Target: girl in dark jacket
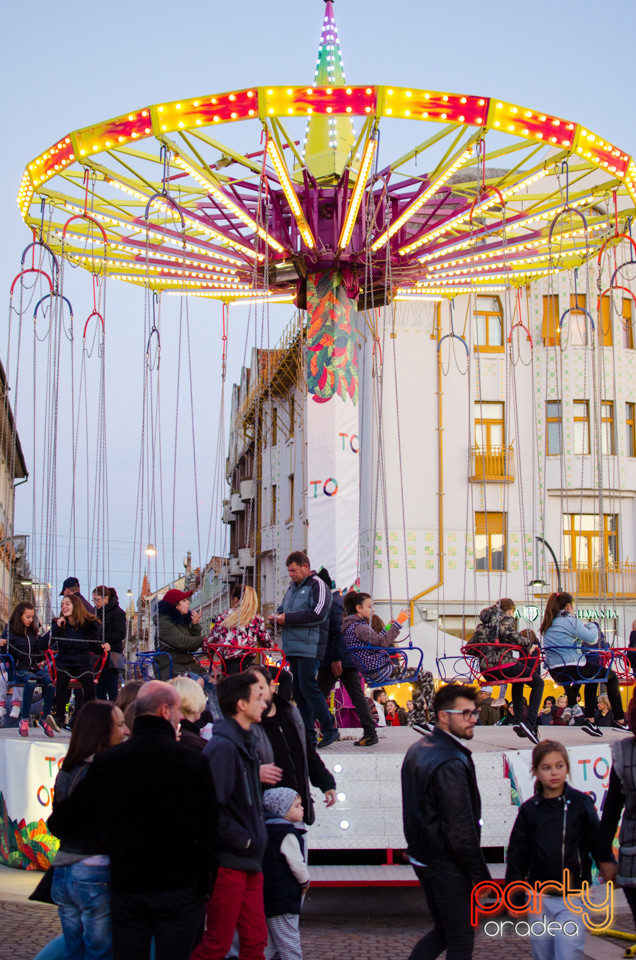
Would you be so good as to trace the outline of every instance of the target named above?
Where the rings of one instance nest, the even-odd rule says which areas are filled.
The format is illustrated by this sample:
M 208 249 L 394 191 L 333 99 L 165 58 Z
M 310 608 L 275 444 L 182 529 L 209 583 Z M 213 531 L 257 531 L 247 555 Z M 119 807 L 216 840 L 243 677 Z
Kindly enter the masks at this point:
M 81 684 L 84 694 L 85 702 L 95 699 L 95 687 L 93 667 L 90 655 L 95 654 L 99 656 L 110 649 L 110 644 L 101 642 L 99 622 L 95 616 L 88 613 L 81 599 L 76 595 L 64 596 L 61 602 L 61 616 L 53 620 L 51 634 L 52 642 L 57 645 L 56 667 L 57 673 L 55 705 L 55 718 L 47 717 L 47 722 L 59 730 L 64 723 L 69 686 L 71 679 L 77 679 Z
M 110 917 L 110 859 L 102 853 L 96 822 L 90 831 L 59 832 L 60 846 L 55 858 L 52 885 L 52 897 L 58 908 L 64 939 L 64 957 L 81 957 L 93 960 L 112 960 L 112 939 Z M 129 736 L 122 712 L 116 705 L 101 701 L 95 701 L 84 705 L 78 713 L 66 756 L 56 779 L 53 807 L 53 821 L 60 804 L 69 797 L 88 771 L 96 753 L 106 748 L 116 746 Z
M 599 863 L 599 820 L 590 796 L 570 787 L 566 782 L 570 771 L 567 751 L 559 741 L 544 740 L 534 748 L 532 756 L 532 771 L 536 778 L 534 797 L 522 804 L 512 830 L 508 851 L 506 882 L 525 881 L 533 885 L 540 881 L 564 882 L 564 869 L 570 870 L 570 889 L 579 889 L 583 880 L 591 881 L 591 859 Z M 562 960 L 583 960 L 585 929 L 580 915 L 570 911 L 562 896 L 548 896 L 542 893 L 540 913 L 547 923 L 554 921 L 562 925 L 554 936 L 532 935 L 533 960 L 549 960 L 558 956 Z M 572 932 L 572 922 L 578 927 L 578 935 L 563 933 L 565 923 Z M 536 918 L 530 914 L 530 923 Z
M 9 623 L 3 633 L 5 652 L 13 657 L 15 665 L 15 684 L 24 686 L 19 727 L 19 735 L 28 737 L 30 713 L 35 687 L 40 686 L 43 691 L 43 716 L 42 729 L 47 736 L 55 737 L 49 718 L 55 692 L 49 671 L 44 661 L 44 652 L 49 649 L 49 634 L 38 636 L 38 625 L 33 604 L 25 601 L 18 604 L 12 613 Z
M 118 694 L 120 672 L 124 670 L 123 657 L 123 643 L 126 637 L 127 624 L 125 611 L 119 606 L 117 593 L 114 588 L 101 585 L 93 591 L 93 601 L 97 618 L 100 622 L 102 640 L 110 644 L 110 651 L 108 661 L 100 676 L 97 686 L 97 698 L 116 701 Z M 119 665 L 115 665 L 116 660 L 122 661 Z

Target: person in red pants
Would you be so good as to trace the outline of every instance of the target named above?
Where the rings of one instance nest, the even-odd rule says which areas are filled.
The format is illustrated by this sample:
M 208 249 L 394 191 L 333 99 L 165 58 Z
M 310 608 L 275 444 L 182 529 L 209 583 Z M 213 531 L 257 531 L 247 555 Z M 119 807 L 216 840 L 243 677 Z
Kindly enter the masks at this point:
M 267 843 L 267 833 L 264 820 L 255 737 L 250 725 L 259 722 L 267 705 L 257 673 L 245 672 L 226 677 L 218 686 L 218 700 L 224 719 L 214 723 L 214 735 L 202 752 L 209 762 L 216 791 L 219 810 L 219 867 L 213 891 L 206 910 L 206 929 L 200 942 L 191 955 L 191 960 L 224 960 L 230 949 L 235 931 L 238 931 L 241 960 L 262 960 L 267 942 L 267 929 L 264 910 L 262 861 Z

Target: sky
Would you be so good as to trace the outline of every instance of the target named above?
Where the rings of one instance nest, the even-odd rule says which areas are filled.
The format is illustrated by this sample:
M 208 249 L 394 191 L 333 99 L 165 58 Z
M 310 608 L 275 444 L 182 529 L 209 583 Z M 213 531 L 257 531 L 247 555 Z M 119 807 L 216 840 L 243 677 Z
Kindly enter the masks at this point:
M 191 1 L 182 8 L 166 1 L 112 0 L 106 5 L 32 0 L 27 4 L 4 5 L 5 43 L 0 71 L 2 78 L 5 146 L 0 156 L 0 281 L 9 305 L 9 289 L 30 238 L 15 201 L 21 175 L 28 161 L 69 131 L 154 103 L 255 85 L 311 83 L 325 4 L 320 0 L 278 0 L 274 5 L 248 0 L 226 4 Z M 632 39 L 636 22 L 634 0 L 560 0 L 517 0 L 512 4 L 458 0 L 452 4 L 415 3 L 411 0 L 336 0 L 334 7 L 347 78 L 352 83 L 391 84 L 497 97 L 581 123 L 636 156 Z M 139 291 L 110 280 L 106 308 L 106 406 L 109 500 L 109 552 L 99 550 L 106 568 L 96 570 L 88 548 L 93 538 L 83 501 L 73 536 L 70 527 L 72 437 L 68 367 L 60 371 L 61 398 L 57 465 L 56 560 L 44 561 L 38 449 L 47 430 L 42 402 L 33 403 L 32 308 L 27 312 L 19 382 L 17 424 L 31 480 L 16 490 L 16 533 L 29 533 L 34 575 L 57 581 L 76 573 L 86 593 L 100 573 L 122 596 L 130 586 L 137 595 L 146 536 L 153 540 L 154 531 L 139 531 L 137 483 L 141 432 L 144 341 L 144 297 Z M 149 573 L 153 589 L 178 575 L 185 552 L 191 550 L 195 567 L 223 544 L 216 497 L 223 468 L 216 457 L 221 391 L 221 307 L 213 303 L 193 303 L 190 312 L 197 485 L 195 492 L 187 370 L 182 372 L 176 466 L 174 457 L 179 298 L 167 298 L 162 313 L 161 422 L 164 535 L 158 522 L 158 556 Z M 239 379 L 246 348 L 260 337 L 252 317 L 247 333 L 248 307 L 232 307 L 229 324 L 226 421 L 232 383 Z M 88 410 L 88 475 L 92 479 L 96 466 L 98 356 L 86 358 Z M 76 327 L 82 326 L 93 308 L 89 277 L 66 271 L 64 292 L 73 303 Z M 272 308 L 266 340 L 273 346 L 293 311 L 288 307 Z M 43 396 L 47 364 L 46 343 L 36 350 L 36 397 Z M 174 475 L 176 479 L 175 561 L 173 565 L 171 525 Z M 8 312 L 0 336 L 0 356 L 6 365 Z M 78 487 L 86 491 L 86 470 L 78 469 Z M 394 155 L 385 134 L 381 148 Z M 34 418 L 37 444 L 33 471 Z M 77 337 L 76 363 L 82 347 Z

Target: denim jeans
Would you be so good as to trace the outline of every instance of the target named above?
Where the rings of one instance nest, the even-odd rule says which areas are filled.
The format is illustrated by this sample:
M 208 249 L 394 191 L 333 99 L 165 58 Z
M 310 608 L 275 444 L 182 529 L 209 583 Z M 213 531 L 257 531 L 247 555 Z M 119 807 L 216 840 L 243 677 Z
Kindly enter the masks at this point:
M 89 865 L 81 861 L 67 866 L 55 867 L 52 885 L 52 898 L 57 905 L 66 947 L 65 960 L 113 960 L 110 909 L 110 865 Z
M 546 932 L 531 933 L 532 954 L 533 960 L 584 960 L 585 929 L 581 915 L 570 910 L 561 897 L 543 895 L 541 901 L 541 917 L 530 914 L 523 917 L 530 925 L 531 931 L 537 922 L 536 930 L 541 931 L 545 922 Z M 547 933 L 547 928 L 554 924 L 552 934 Z M 556 927 L 556 923 L 560 924 L 561 930 Z
M 42 670 L 26 671 L 16 670 L 15 679 L 16 683 L 20 684 L 24 684 L 24 690 L 22 702 L 21 715 L 22 719 L 29 719 L 31 706 L 36 685 L 43 687 L 43 703 L 42 712 L 44 717 L 51 713 L 55 691 L 55 687 L 52 683 L 48 669 L 40 669 Z
M 294 697 L 310 739 L 315 743 L 316 739 L 316 732 L 314 727 L 315 719 L 319 722 L 323 736 L 336 728 L 334 718 L 329 710 L 326 701 L 317 684 L 315 663 L 314 659 L 290 656 L 288 658 L 292 674 Z

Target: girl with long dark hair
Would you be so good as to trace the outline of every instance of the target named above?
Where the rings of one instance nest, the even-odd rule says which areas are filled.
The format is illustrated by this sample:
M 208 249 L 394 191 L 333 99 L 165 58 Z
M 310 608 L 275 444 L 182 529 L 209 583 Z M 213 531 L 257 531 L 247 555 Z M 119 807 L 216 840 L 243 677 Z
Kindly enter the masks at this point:
M 571 912 L 563 896 L 550 895 L 549 880 L 562 884 L 564 870 L 569 869 L 571 890 L 579 890 L 583 881 L 591 881 L 591 861 L 600 862 L 599 821 L 593 802 L 588 795 L 571 787 L 567 782 L 570 771 L 568 753 L 561 742 L 545 739 L 534 748 L 532 755 L 532 772 L 535 777 L 535 794 L 520 807 L 510 838 L 507 859 L 506 884 L 524 880 L 532 885 L 542 881 L 547 890 L 541 897 L 541 910 L 546 922 L 553 922 L 556 933 L 532 935 L 532 960 L 583 960 L 585 931 L 581 916 Z M 564 924 L 577 925 L 577 934 L 564 932 Z
M 109 657 L 98 681 L 96 694 L 99 699 L 107 699 L 113 702 L 117 700 L 120 675 L 124 669 L 123 643 L 126 638 L 127 625 L 125 612 L 119 605 L 117 592 L 114 588 L 101 585 L 95 588 L 92 595 L 97 618 L 100 623 L 100 631 L 101 639 L 110 645 Z
M 76 679 L 82 686 L 85 703 L 95 699 L 95 685 L 91 654 L 100 656 L 105 651 L 110 650 L 110 644 L 100 642 L 100 626 L 96 617 L 87 611 L 82 601 L 76 594 L 62 597 L 60 617 L 53 620 L 51 633 L 52 641 L 57 644 L 58 652 L 56 659 L 57 676 L 54 718 L 48 716 L 46 721 L 59 731 L 64 723 L 69 686 L 71 679 Z
M 54 737 L 54 731 L 49 716 L 53 702 L 55 691 L 48 668 L 45 663 L 44 654 L 49 648 L 49 634 L 39 636 L 39 628 L 33 604 L 24 600 L 13 609 L 8 625 L 4 628 L 3 637 L 6 641 L 6 652 L 12 656 L 15 664 L 15 682 L 18 686 L 23 685 L 24 690 L 22 699 L 19 729 L 20 736 L 28 737 L 31 706 L 36 685 L 43 689 L 42 729 L 47 736 Z
M 64 939 L 64 957 L 88 960 L 112 960 L 112 938 L 110 918 L 110 859 L 101 852 L 96 823 L 94 830 L 58 834 L 61 842 L 54 862 L 52 897 L 58 908 Z M 115 704 L 104 701 L 91 701 L 83 705 L 74 724 L 68 751 L 56 779 L 52 818 L 49 824 L 55 833 L 55 812 L 60 803 L 67 799 L 89 770 L 94 754 L 120 743 L 130 735 L 121 711 Z
M 573 598 L 568 592 L 551 593 L 548 599 L 540 631 L 542 635 L 545 662 L 552 679 L 563 686 L 568 700 L 568 707 L 574 707 L 582 681 L 587 681 L 584 685 L 584 707 L 585 719 L 581 728 L 591 736 L 602 737 L 602 732 L 595 722 L 595 712 L 598 684 L 593 682 L 597 677 L 607 684 L 607 692 L 612 707 L 614 722 L 611 729 L 623 732 L 629 732 L 625 723 L 618 679 L 614 671 L 610 671 L 605 680 L 605 668 L 597 662 L 587 659 L 585 654 L 598 645 L 599 631 L 595 626 L 583 624 L 575 615 Z

